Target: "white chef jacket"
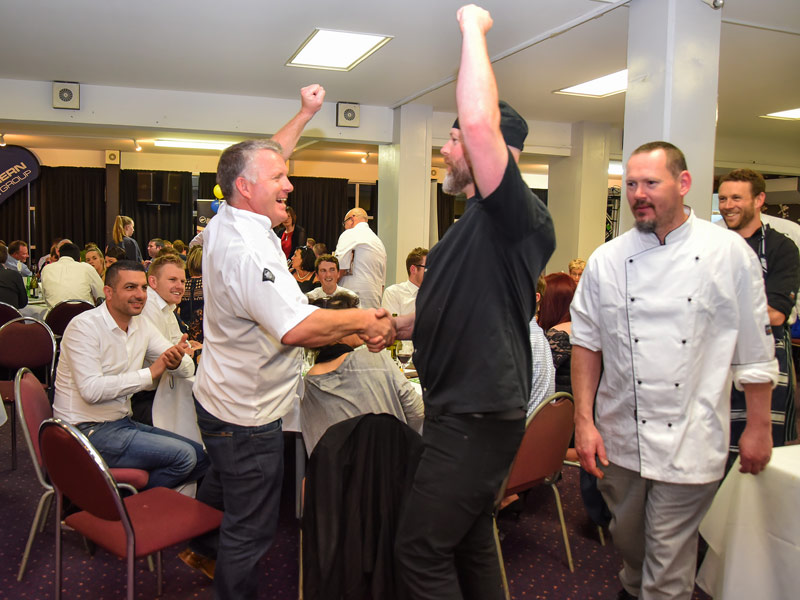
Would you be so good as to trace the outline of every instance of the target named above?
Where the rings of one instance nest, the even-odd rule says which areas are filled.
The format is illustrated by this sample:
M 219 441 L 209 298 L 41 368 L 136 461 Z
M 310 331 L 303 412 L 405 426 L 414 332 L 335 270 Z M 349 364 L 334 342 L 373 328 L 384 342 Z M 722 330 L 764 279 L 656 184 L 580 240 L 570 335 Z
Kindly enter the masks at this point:
M 96 308 L 82 313 L 71 320 L 61 341 L 61 351 L 56 377 L 54 400 L 54 416 L 71 423 L 116 421 L 130 413 L 130 395 L 152 385 L 150 369 L 142 366 L 145 359 L 152 363 L 171 345 L 148 321 L 140 316 L 133 316 L 126 332 L 120 330 L 104 303 Z M 195 367 L 190 357 L 184 356 L 175 373 L 183 377 L 191 376 Z
M 49 264 L 41 273 L 43 298 L 50 309 L 61 301 L 78 299 L 94 304 L 97 298 L 105 298 L 103 289 L 104 284 L 94 267 L 87 263 L 77 262 L 71 257 L 64 256 L 54 263 Z
M 401 283 L 390 286 L 384 291 L 383 297 L 381 305 L 391 314 L 404 315 L 414 313 L 417 294 L 419 290 L 418 286 L 407 280 L 406 282 Z
M 350 270 L 351 274 L 341 278 L 339 283 L 359 295 L 361 308 L 379 308 L 385 280 L 387 259 L 384 245 L 366 222 L 360 222 L 350 229 L 345 231 L 340 235 L 335 252 L 341 270 Z
M 283 345 L 280 341 L 284 335 L 317 309 L 308 305 L 306 298 L 288 269 L 279 239 L 272 231 L 272 224 L 267 217 L 222 203 L 217 214 L 204 231 L 203 274 L 204 300 L 204 333 L 203 356 L 198 369 L 194 392 L 196 398 L 209 413 L 226 422 L 246 426 L 260 426 L 281 418 L 292 408 L 299 382 L 303 355 L 299 348 Z
M 738 388 L 744 383 L 776 382 L 778 370 L 766 307 L 766 299 L 759 260 L 739 235 L 696 218 L 687 206 L 688 219 L 660 244 L 655 234 L 632 230 L 598 248 L 588 261 L 571 306 L 572 344 L 602 353 L 604 369 L 596 396 L 596 423 L 611 463 L 638 472 L 645 478 L 676 483 L 699 484 L 719 480 L 723 476 L 729 439 L 731 373 Z

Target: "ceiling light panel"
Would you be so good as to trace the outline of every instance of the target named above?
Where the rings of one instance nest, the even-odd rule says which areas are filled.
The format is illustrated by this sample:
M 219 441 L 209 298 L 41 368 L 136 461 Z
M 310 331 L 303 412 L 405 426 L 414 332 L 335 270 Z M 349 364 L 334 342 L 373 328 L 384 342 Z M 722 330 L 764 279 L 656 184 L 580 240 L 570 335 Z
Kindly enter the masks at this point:
M 237 142 L 229 141 L 219 141 L 197 140 L 163 139 L 158 139 L 154 141 L 154 145 L 158 147 L 178 148 L 189 149 L 218 150 L 223 150 Z
M 797 109 L 793 109 L 762 115 L 766 118 L 770 118 L 788 120 L 800 120 L 800 108 L 795 108 Z
M 559 90 L 553 92 L 559 94 L 574 95 L 601 98 L 620 93 L 625 91 L 627 87 L 627 69 L 626 69 L 596 79 Z
M 317 28 L 286 63 L 287 66 L 344 71 L 349 71 L 392 39 L 392 36 L 329 30 Z

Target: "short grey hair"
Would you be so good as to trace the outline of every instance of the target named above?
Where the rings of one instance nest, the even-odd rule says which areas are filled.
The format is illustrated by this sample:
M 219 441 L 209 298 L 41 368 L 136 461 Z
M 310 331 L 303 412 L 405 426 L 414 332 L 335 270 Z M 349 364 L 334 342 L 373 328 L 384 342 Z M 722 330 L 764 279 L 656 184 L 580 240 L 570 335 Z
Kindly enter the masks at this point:
M 243 177 L 250 181 L 255 181 L 253 170 L 253 159 L 259 150 L 269 150 L 275 152 L 283 158 L 283 149 L 279 143 L 270 139 L 254 139 L 244 141 L 229 147 L 223 152 L 219 160 L 216 180 L 221 189 L 224 199 L 228 202 L 235 191 L 235 182 L 238 177 Z

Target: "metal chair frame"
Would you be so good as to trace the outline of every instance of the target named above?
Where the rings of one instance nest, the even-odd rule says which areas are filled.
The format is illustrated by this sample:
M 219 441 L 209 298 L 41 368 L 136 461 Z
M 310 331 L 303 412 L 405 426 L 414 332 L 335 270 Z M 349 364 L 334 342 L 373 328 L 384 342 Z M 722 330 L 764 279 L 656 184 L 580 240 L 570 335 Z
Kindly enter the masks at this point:
M 71 319 L 85 311 L 95 308 L 96 306 L 85 300 L 79 299 L 68 299 L 60 302 L 48 310 L 44 317 L 44 322 L 48 324 L 58 340 L 62 337 L 67 325 Z M 70 315 L 63 329 L 59 327 L 55 327 L 52 321 L 57 317 L 61 317 L 60 313 L 65 312 Z M 73 309 L 68 311 L 67 307 Z M 79 308 L 78 312 L 73 312 Z M 55 313 L 56 317 L 51 316 Z
M 56 347 L 55 338 L 51 329 L 46 323 L 33 317 L 22 316 L 11 320 L 0 326 L 0 342 L 2 342 L 3 331 L 7 328 L 16 323 L 25 323 L 38 324 L 42 326 L 50 336 L 52 347 L 49 366 L 45 364 L 39 365 L 24 365 L 20 363 L 15 363 L 11 366 L 6 368 L 16 369 L 24 367 L 34 367 L 47 366 L 46 383 L 48 387 L 52 387 L 53 383 L 53 372 L 55 367 Z M 9 418 L 11 423 L 12 451 L 12 470 L 16 470 L 17 464 L 16 404 L 13 400 L 3 399 L 3 402 L 11 408 Z
M 570 393 L 564 392 L 559 392 L 549 397 L 538 406 L 526 421 L 525 435 L 508 473 L 501 486 L 496 497 L 493 515 L 493 525 L 496 548 L 501 571 L 505 598 L 510 600 L 510 593 L 504 563 L 497 524 L 497 517 L 501 501 L 507 496 L 507 490 L 516 466 L 521 459 L 520 452 L 529 448 L 525 443 L 532 425 L 537 422 L 536 418 L 545 411 L 553 410 L 562 406 L 565 401 L 573 405 L 573 399 Z M 565 551 L 570 572 L 574 572 L 574 566 L 560 495 L 556 485 L 561 471 L 561 466 L 568 447 L 571 431 L 563 433 L 563 454 L 554 472 L 545 474 L 540 478 L 514 486 L 512 493 L 532 488 L 541 483 L 549 485 L 554 494 L 565 546 Z M 571 406 L 571 413 L 575 408 Z
M 34 433 L 29 429 L 25 414 L 22 386 L 23 378 L 29 376 L 35 380 L 36 385 L 40 385 L 38 380 L 30 369 L 22 368 L 17 373 L 15 380 L 15 398 L 16 408 L 22 428 L 26 443 L 38 481 L 43 489 L 31 526 L 17 576 L 17 581 L 22 581 L 37 532 L 41 533 L 44 529 L 51 506 L 53 496 L 55 492 L 53 487 L 47 478 L 39 459 L 32 435 L 38 435 L 38 427 Z M 137 487 L 125 482 L 117 482 L 118 487 L 133 493 L 138 493 Z M 48 403 L 49 419 L 53 416 Z

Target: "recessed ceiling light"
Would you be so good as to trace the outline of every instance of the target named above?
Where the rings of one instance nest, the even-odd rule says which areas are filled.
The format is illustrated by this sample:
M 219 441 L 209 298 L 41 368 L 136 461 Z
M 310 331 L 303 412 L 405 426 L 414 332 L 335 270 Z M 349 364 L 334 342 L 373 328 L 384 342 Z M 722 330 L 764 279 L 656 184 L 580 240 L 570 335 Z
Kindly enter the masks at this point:
M 625 91 L 627 87 L 627 68 L 620 71 L 586 82 L 558 90 L 553 93 L 559 94 L 574 95 L 601 98 L 620 93 Z
M 237 142 L 229 141 L 218 141 L 196 140 L 164 139 L 156 139 L 153 144 L 158 147 L 178 148 L 189 149 L 223 150 Z
M 317 28 L 288 60 L 286 66 L 345 71 L 349 71 L 362 61 L 391 40 L 393 36 L 328 30 Z
M 766 115 L 762 115 L 763 118 L 769 118 L 785 120 L 800 120 L 800 108 L 795 108 L 797 109 L 793 109 L 772 113 Z

